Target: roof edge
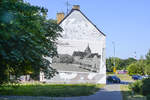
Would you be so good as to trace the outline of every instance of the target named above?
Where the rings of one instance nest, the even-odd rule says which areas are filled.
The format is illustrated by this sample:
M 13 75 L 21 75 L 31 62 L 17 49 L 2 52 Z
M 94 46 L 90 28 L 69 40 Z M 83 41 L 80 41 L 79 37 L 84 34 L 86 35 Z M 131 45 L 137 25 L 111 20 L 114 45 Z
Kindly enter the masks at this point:
M 101 31 L 100 30 L 88 17 L 86 17 L 84 13 L 83 13 L 78 9 L 72 9 L 64 18 L 64 19 L 59 22 L 58 25 L 60 25 L 72 12 L 75 11 L 75 10 L 80 12 L 92 25 L 101 33 L 105 36 L 107 35 L 105 34 Z

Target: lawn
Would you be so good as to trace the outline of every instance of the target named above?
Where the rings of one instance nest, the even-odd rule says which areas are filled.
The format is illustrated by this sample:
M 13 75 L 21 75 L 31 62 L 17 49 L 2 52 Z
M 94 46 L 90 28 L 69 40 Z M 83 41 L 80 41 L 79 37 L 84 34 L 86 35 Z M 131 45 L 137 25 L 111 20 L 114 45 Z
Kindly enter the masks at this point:
M 132 77 L 127 74 L 117 74 L 117 75 L 121 80 L 126 81 L 133 81 Z
M 0 93 L 1 95 L 5 95 L 22 96 L 42 96 L 59 97 L 64 97 L 81 96 L 85 96 L 93 94 L 98 91 L 98 90 L 104 86 L 105 85 L 96 84 L 98 85 L 94 84 L 20 84 L 16 85 L 2 85 L 0 88 Z

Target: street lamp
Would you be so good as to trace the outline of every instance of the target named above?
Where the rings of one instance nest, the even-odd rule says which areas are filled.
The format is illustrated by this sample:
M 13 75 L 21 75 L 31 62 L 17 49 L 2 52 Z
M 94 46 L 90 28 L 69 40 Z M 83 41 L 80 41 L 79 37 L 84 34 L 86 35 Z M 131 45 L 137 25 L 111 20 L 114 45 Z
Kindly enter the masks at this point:
M 114 55 L 114 67 L 113 71 L 116 73 L 115 60 L 115 42 L 113 40 L 112 45 L 113 43 Z

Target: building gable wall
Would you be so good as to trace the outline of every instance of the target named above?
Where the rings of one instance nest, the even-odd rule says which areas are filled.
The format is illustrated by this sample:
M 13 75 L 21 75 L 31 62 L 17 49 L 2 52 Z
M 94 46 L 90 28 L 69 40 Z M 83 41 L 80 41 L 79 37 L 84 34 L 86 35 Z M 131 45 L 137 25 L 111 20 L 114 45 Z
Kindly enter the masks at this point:
M 49 82 L 61 83 L 65 82 L 70 83 L 96 83 L 106 83 L 106 73 L 105 54 L 105 35 L 99 30 L 97 28 L 80 10 L 72 10 L 70 14 L 63 20 L 61 21 L 59 25 L 62 27 L 63 31 L 64 32 L 61 32 L 62 37 L 58 38 L 57 44 L 58 42 L 57 48 L 59 56 L 60 56 L 59 59 L 56 58 L 54 63 L 52 59 L 52 67 L 59 71 L 59 74 L 54 77 L 50 80 L 46 80 Z M 99 56 L 92 56 L 89 58 L 88 59 L 88 55 L 84 57 L 80 56 L 81 55 L 75 56 L 72 54 L 76 53 L 80 53 L 85 54 L 85 52 L 88 45 L 90 50 L 91 50 L 89 55 L 97 54 Z M 74 60 L 67 61 L 68 57 L 69 58 L 73 59 Z M 92 78 L 87 78 L 91 76 L 92 74 Z M 68 69 L 65 71 L 66 67 Z M 66 63 L 64 63 L 65 61 L 66 59 Z M 67 57 L 67 58 L 63 58 L 66 57 Z M 64 61 L 62 60 L 65 59 Z M 74 77 L 71 76 L 73 75 Z

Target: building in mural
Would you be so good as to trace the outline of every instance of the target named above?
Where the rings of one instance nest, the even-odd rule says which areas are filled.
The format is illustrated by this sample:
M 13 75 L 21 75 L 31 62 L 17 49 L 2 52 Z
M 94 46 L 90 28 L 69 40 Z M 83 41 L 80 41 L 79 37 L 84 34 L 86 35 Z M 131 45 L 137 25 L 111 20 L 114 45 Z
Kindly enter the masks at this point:
M 58 56 L 53 58 L 52 61 L 52 65 L 50 65 L 60 73 L 58 74 L 51 79 L 43 79 L 43 77 L 42 72 L 40 76 L 40 81 L 43 81 L 55 83 L 106 83 L 106 75 L 105 54 L 105 34 L 100 31 L 80 10 L 80 6 L 75 4 L 69 14 L 65 16 L 64 13 L 58 13 L 57 16 L 57 20 L 58 24 L 62 27 L 63 31 L 61 34 L 63 36 L 59 38 L 57 42 L 58 42 L 57 48 L 58 50 Z

